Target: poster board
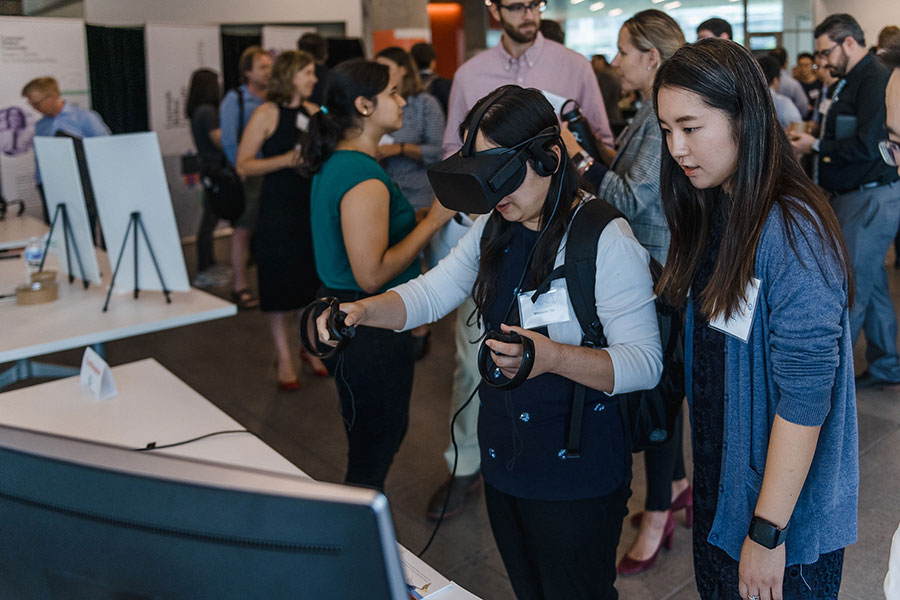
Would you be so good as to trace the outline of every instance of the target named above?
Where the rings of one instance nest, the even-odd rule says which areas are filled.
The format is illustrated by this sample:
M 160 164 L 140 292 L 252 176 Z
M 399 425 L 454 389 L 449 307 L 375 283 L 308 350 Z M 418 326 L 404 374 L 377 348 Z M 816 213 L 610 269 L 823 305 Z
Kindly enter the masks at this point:
M 189 282 L 157 135 L 153 132 L 86 138 L 84 144 L 88 168 L 93 186 L 100 221 L 106 242 L 112 268 L 117 264 L 131 213 L 138 211 L 168 289 L 177 292 L 189 292 Z M 161 290 L 162 286 L 153 265 L 153 260 L 142 236 L 139 236 L 138 255 L 138 283 L 141 290 Z M 118 294 L 134 290 L 134 260 L 132 231 L 121 262 L 114 289 Z
M 186 154 L 196 153 L 186 109 L 191 76 L 196 69 L 208 68 L 222 76 L 221 41 L 219 27 L 215 25 L 167 25 L 148 23 L 145 30 L 147 86 L 150 129 L 157 133 L 170 194 L 180 233 L 184 236 L 196 234 L 202 214 L 202 188 L 196 176 L 186 178 L 181 171 L 181 157 Z
M 84 269 L 85 281 L 101 285 L 101 276 L 94 247 L 75 150 L 74 141 L 70 138 L 56 137 L 35 137 L 34 143 L 38 164 L 41 171 L 45 195 L 51 220 L 52 220 L 58 204 L 65 205 L 74 241 L 70 246 L 72 265 L 68 262 L 65 246 L 65 234 L 61 217 L 57 221 L 51 234 L 51 242 L 50 251 L 58 254 L 60 268 L 63 273 L 81 277 L 80 268 Z M 81 261 L 81 268 L 75 258 L 76 248 Z
M 7 200 L 24 200 L 27 214 L 40 218 L 42 214 L 40 199 L 35 182 L 35 159 L 33 149 L 34 127 L 42 115 L 33 109 L 21 95 L 22 87 L 36 77 L 53 76 L 59 83 L 61 94 L 66 101 L 84 108 L 90 108 L 90 94 L 87 68 L 85 30 L 84 22 L 79 19 L 58 19 L 27 17 L 0 17 L 0 60 L 3 75 L 0 79 L 0 191 Z

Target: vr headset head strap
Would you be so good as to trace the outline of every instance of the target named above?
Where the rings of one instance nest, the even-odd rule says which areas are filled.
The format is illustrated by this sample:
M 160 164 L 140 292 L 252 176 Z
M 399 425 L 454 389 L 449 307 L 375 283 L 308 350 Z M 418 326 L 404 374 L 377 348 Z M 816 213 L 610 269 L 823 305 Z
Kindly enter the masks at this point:
M 496 91 L 490 96 L 485 101 L 473 117 L 469 125 L 465 141 L 461 150 L 461 156 L 466 157 L 470 157 L 475 154 L 474 150 L 475 140 L 482 119 L 487 110 L 498 100 L 507 93 L 508 88 L 504 86 Z

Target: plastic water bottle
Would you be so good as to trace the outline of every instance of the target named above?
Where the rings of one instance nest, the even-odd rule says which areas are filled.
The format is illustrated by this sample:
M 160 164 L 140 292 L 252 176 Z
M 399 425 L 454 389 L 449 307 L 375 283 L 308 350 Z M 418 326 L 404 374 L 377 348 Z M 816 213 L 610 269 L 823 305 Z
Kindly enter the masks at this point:
M 31 237 L 25 249 L 26 277 L 27 282 L 31 282 L 31 274 L 39 271 L 43 257 L 44 249 L 37 237 Z

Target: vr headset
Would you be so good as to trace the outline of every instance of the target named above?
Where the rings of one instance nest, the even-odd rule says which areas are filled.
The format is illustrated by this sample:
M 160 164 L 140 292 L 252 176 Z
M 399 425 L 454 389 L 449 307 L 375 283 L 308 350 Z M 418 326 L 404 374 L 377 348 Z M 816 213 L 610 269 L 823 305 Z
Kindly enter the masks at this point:
M 558 125 L 546 128 L 533 137 L 510 148 L 494 148 L 476 153 L 474 147 L 481 120 L 486 111 L 507 92 L 507 87 L 493 93 L 484 103 L 474 116 L 461 150 L 456 154 L 428 168 L 427 176 L 439 201 L 448 209 L 466 213 L 484 214 L 489 212 L 505 197 L 516 190 L 523 182 L 527 172 L 527 161 L 533 159 L 533 168 L 538 175 L 544 177 L 551 175 L 557 170 L 559 159 L 550 148 L 559 138 L 560 133 Z

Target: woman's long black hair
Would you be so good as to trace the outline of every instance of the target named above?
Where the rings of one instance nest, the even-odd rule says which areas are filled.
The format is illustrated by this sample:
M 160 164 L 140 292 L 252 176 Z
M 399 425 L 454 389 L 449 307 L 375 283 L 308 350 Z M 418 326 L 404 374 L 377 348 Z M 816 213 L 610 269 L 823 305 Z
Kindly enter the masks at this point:
M 784 131 L 778 123 L 770 93 L 760 67 L 748 50 L 731 41 L 711 37 L 683 47 L 660 67 L 655 79 L 653 93 L 659 115 L 658 92 L 665 87 L 693 92 L 708 106 L 725 114 L 730 120 L 738 157 L 736 171 L 728 183 L 729 197 L 716 189 L 695 189 L 663 143 L 660 185 L 663 207 L 671 234 L 668 258 L 656 290 L 676 306 L 684 303 L 707 240 L 715 208 L 725 198 L 729 211 L 716 264 L 709 283 L 697 299 L 701 314 L 708 318 L 722 313 L 727 318 L 737 309 L 754 274 L 757 247 L 772 207 L 777 204 L 782 210 L 790 245 L 795 250 L 800 221 L 809 221 L 816 229 L 821 241 L 803 240 L 814 249 L 818 262 L 821 250 L 835 254 L 848 281 L 848 298 L 852 301 L 853 290 L 852 269 L 837 219 L 825 196 L 801 169 Z
M 202 68 L 194 71 L 190 80 L 188 96 L 185 108 L 186 115 L 188 119 L 192 119 L 194 113 L 199 106 L 206 105 L 212 105 L 217 111 L 221 100 L 221 91 L 218 76 L 213 70 Z
M 321 110 L 311 117 L 307 132 L 301 151 L 306 169 L 311 173 L 315 173 L 334 151 L 336 146 L 348 131 L 361 128 L 361 116 L 355 105 L 356 98 L 363 97 L 373 102 L 377 102 L 377 97 L 388 85 L 390 80 L 388 67 L 379 63 L 362 59 L 354 59 L 342 63 L 330 72 L 324 92 L 324 101 Z
M 559 124 L 552 106 L 538 90 L 509 85 L 506 93 L 496 100 L 483 115 L 478 128 L 487 139 L 500 146 L 510 148 L 533 137 L 545 129 Z M 533 289 L 543 281 L 552 270 L 560 243 L 573 214 L 573 201 L 579 190 L 579 178 L 572 162 L 562 159 L 562 166 L 551 177 L 551 182 L 541 212 L 540 227 L 545 229 L 535 248 L 528 271 L 523 283 L 524 289 Z M 478 274 L 473 287 L 473 296 L 476 307 L 474 315 L 480 323 L 496 298 L 503 253 L 512 237 L 516 223 L 508 222 L 499 212 L 493 211 L 488 219 L 481 242 L 481 253 Z M 477 102 L 460 125 L 460 137 L 464 139 L 474 116 L 492 93 Z M 566 149 L 560 140 L 546 145 L 547 149 L 557 144 L 564 158 Z M 472 136 L 478 132 L 468 132 Z

